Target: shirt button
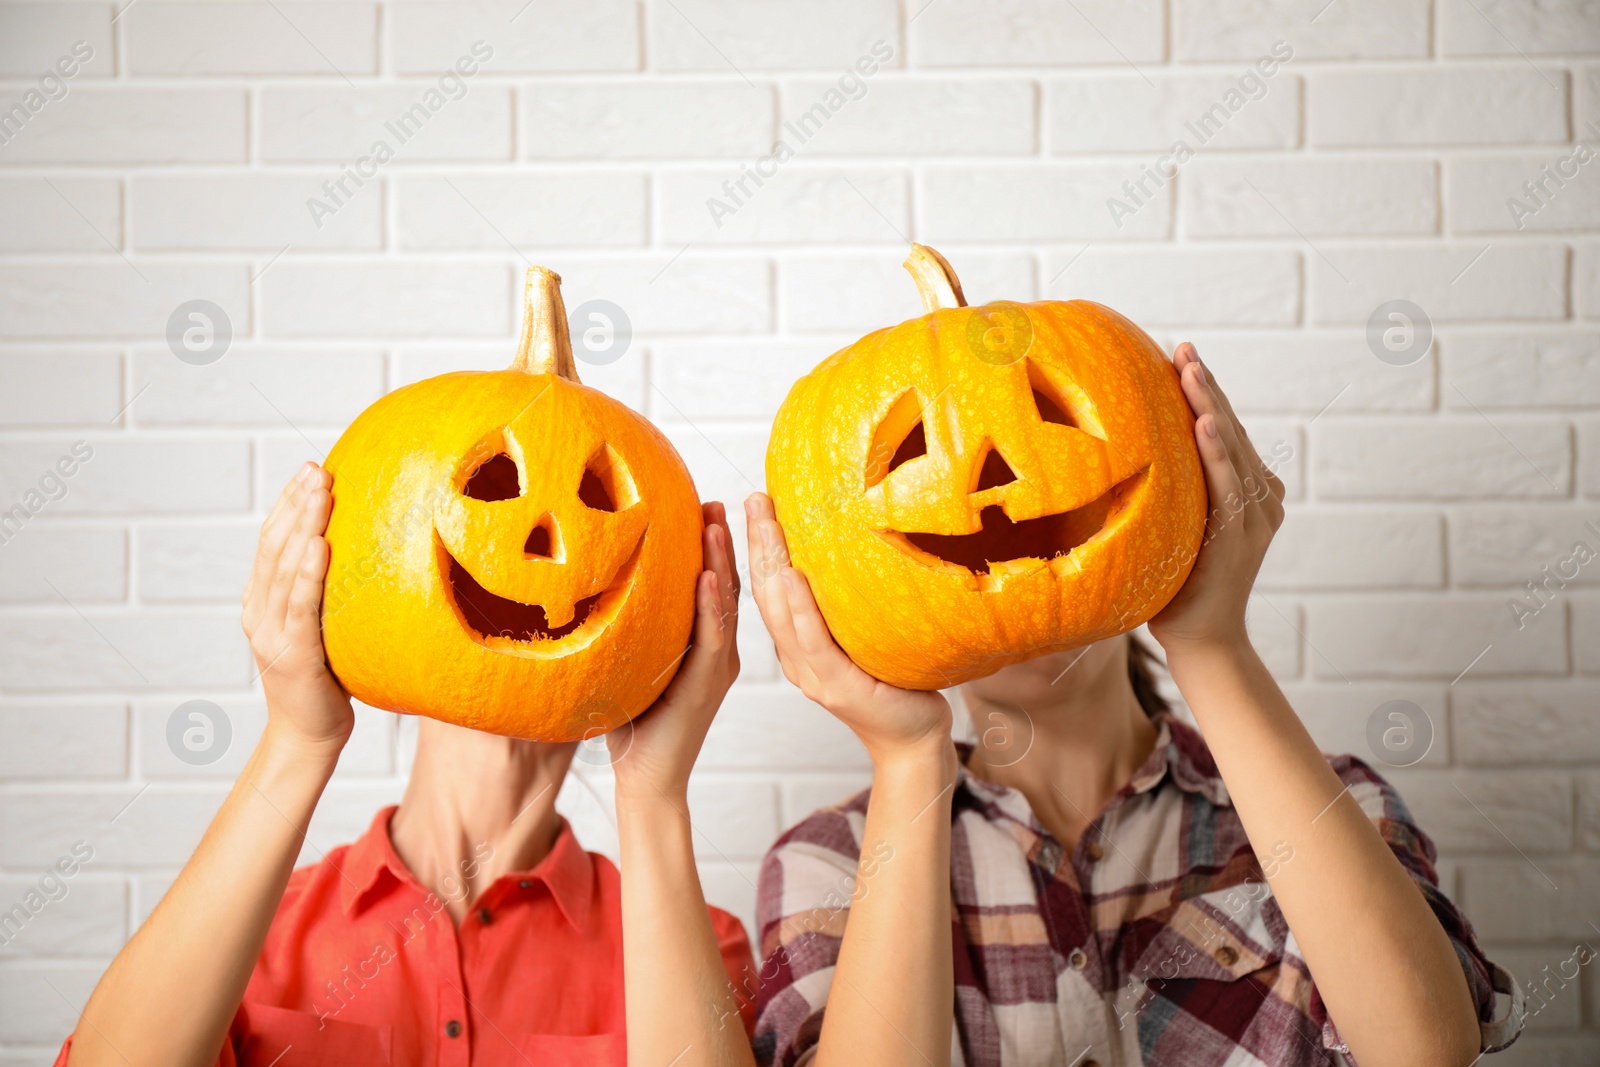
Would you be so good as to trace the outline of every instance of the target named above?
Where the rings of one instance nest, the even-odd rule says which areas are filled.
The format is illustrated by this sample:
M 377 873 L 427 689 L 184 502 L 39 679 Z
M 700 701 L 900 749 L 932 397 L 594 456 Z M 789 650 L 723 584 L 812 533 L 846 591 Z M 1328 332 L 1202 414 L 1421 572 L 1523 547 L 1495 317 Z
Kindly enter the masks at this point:
M 445 1032 L 448 1037 L 453 1038 L 457 1038 L 461 1033 L 462 1027 L 460 1022 L 456 1020 L 449 1020 L 445 1027 Z
M 531 888 L 532 882 L 529 880 L 519 880 L 518 885 L 519 889 L 527 889 Z
M 486 906 L 479 909 L 478 916 L 480 923 L 486 925 L 490 923 L 492 919 L 492 915 L 490 909 Z
M 1068 962 L 1072 969 L 1079 971 L 1083 971 L 1088 962 L 1086 953 L 1080 948 L 1074 948 L 1069 955 Z
M 1103 850 L 1101 845 L 1097 842 L 1089 842 L 1085 848 L 1085 856 L 1092 862 L 1098 862 L 1103 856 Z
M 1224 945 L 1217 949 L 1214 955 L 1217 961 L 1224 967 L 1230 967 L 1238 960 L 1238 952 L 1230 946 Z

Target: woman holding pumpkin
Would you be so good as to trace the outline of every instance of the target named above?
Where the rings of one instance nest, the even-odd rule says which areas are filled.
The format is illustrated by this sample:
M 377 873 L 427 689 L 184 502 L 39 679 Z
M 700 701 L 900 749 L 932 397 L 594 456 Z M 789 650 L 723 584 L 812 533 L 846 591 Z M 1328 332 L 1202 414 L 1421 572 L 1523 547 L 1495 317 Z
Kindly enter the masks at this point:
M 243 622 L 260 672 L 269 716 L 261 740 L 190 860 L 162 900 L 101 978 L 58 1064 L 260 1065 L 445 1064 L 750 1064 L 753 1006 L 732 992 L 752 985 L 749 945 L 738 920 L 705 904 L 695 867 L 686 802 L 687 779 L 713 717 L 739 667 L 735 643 L 739 587 L 723 507 L 713 502 L 685 525 L 689 545 L 667 542 L 694 580 L 684 599 L 693 640 L 670 683 L 627 734 L 627 749 L 613 759 L 621 869 L 581 848 L 554 805 L 577 745 L 516 739 L 420 717 L 413 770 L 400 806 L 382 809 L 362 838 L 292 872 L 312 815 L 354 725 L 350 694 L 328 667 L 321 610 L 330 557 L 333 474 L 309 462 L 285 489 L 267 520 L 243 600 Z M 529 276 L 530 338 L 545 350 L 544 369 L 571 382 L 533 379 L 529 388 L 577 389 L 555 275 L 535 269 Z M 662 632 L 678 624 L 656 606 L 653 625 Z M 361 485 L 346 472 L 338 485 L 359 500 Z M 549 703 L 549 694 L 523 687 L 526 704 Z
M 985 1067 L 1338 1063 L 1346 1052 L 1364 1067 L 1462 1067 L 1514 1038 L 1521 1024 L 1520 989 L 1479 949 L 1469 924 L 1438 888 L 1433 849 L 1390 786 L 1354 757 L 1323 757 L 1250 644 L 1243 620 L 1252 582 L 1282 515 L 1283 486 L 1252 446 L 1226 398 L 1186 342 L 1171 359 L 1213 510 L 1187 582 L 1148 624 L 1203 735 L 1171 716 L 1149 673 L 1154 657 L 1130 634 L 1006 666 L 959 688 L 980 740 L 972 747 L 953 744 L 951 704 L 938 692 L 893 687 L 865 672 L 834 640 L 807 577 L 795 568 L 771 500 L 758 493 L 746 502 L 754 593 L 787 677 L 855 731 L 874 763 L 871 789 L 808 818 L 781 838 L 762 867 L 757 915 L 765 954 L 755 1046 L 761 1062 Z M 926 351 L 965 332 L 950 316 L 926 331 Z M 876 654 L 917 621 L 901 614 L 881 627 Z M 963 304 L 952 274 L 922 287 L 943 289 L 946 308 Z M 1513 994 L 1510 1009 L 1496 1014 L 1495 992 Z M 972 620 L 937 618 L 927 625 L 959 628 Z M 945 379 L 988 374 L 977 363 Z M 847 620 L 859 632 L 877 619 Z M 888 339 L 862 348 L 887 353 Z

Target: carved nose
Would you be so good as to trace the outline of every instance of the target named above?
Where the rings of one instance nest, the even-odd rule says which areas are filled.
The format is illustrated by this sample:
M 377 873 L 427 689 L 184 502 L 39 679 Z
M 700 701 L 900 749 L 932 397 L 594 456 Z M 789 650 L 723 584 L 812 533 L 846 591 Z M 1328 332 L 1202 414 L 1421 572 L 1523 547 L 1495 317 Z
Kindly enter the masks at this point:
M 974 492 L 979 492 L 984 490 L 1009 484 L 1017 480 L 1015 473 L 997 448 L 991 448 L 985 456 Z
M 531 531 L 524 545 L 524 556 L 529 559 L 543 559 L 560 563 L 562 557 L 558 528 L 553 514 L 547 513 L 539 519 Z

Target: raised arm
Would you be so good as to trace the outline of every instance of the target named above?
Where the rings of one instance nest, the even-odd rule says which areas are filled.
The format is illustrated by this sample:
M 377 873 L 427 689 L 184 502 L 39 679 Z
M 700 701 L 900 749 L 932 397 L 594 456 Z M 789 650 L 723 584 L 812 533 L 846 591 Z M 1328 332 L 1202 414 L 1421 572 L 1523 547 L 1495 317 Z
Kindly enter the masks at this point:
M 709 569 L 697 576 L 695 628 L 683 665 L 658 702 L 631 726 L 610 734 L 620 846 L 628 1062 L 643 1067 L 747 1067 L 755 1062 L 740 1011 L 740 999 L 718 946 L 696 869 L 687 801 L 688 778 L 716 711 L 739 671 L 736 638 L 739 586 L 722 504 L 704 504 L 703 555 Z M 745 953 L 741 970 L 750 966 Z
M 331 506 L 330 475 L 309 463 L 283 492 L 263 527 L 254 567 L 243 597 L 243 625 L 261 674 L 268 710 L 268 724 L 255 750 L 195 852 L 155 910 L 111 964 L 89 1000 L 73 1036 L 69 1062 L 73 1066 L 155 1064 L 194 1067 L 216 1061 L 302 844 L 305 828 L 353 725 L 351 704 L 326 667 L 320 632 L 319 610 L 329 550 L 322 536 Z
M 767 496 L 755 493 L 746 502 L 754 593 L 786 677 L 856 732 L 873 760 L 874 774 L 858 869 L 843 938 L 829 989 L 815 1064 L 819 1067 L 866 1064 L 876 1067 L 942 1067 L 949 1064 L 954 1005 L 950 883 L 951 798 L 957 770 L 949 704 L 937 693 L 912 692 L 891 687 L 864 673 L 834 642 L 803 575 L 790 566 L 784 537 Z
M 1329 766 L 1250 644 L 1244 626 L 1245 606 L 1258 568 L 1283 515 L 1281 482 L 1265 467 L 1222 394 L 1186 342 L 1173 357 L 1195 416 L 1195 431 L 1211 501 L 1211 520 L 1193 572 L 1176 598 L 1150 622 L 1150 632 L 1165 648 L 1170 671 L 1203 732 L 1244 827 L 1258 854 L 1283 841 L 1293 847 L 1293 862 L 1274 865 L 1268 883 L 1304 956 L 1330 1017 L 1362 1067 L 1464 1067 L 1478 1056 L 1480 1037 L 1476 1011 L 1460 961 L 1441 924 L 1377 829 Z

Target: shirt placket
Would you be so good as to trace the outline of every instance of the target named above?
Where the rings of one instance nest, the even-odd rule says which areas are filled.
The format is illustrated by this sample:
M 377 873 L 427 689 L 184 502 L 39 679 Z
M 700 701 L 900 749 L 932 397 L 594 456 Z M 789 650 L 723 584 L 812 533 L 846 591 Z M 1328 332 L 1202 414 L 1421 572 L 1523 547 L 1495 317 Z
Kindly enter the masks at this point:
M 436 998 L 437 1016 L 435 1020 L 438 1054 L 436 1060 L 438 1067 L 470 1067 L 473 1036 L 470 1029 L 461 956 L 461 945 L 456 928 L 447 912 L 440 910 L 433 923 L 437 953 L 434 960 L 434 973 L 441 976 Z

